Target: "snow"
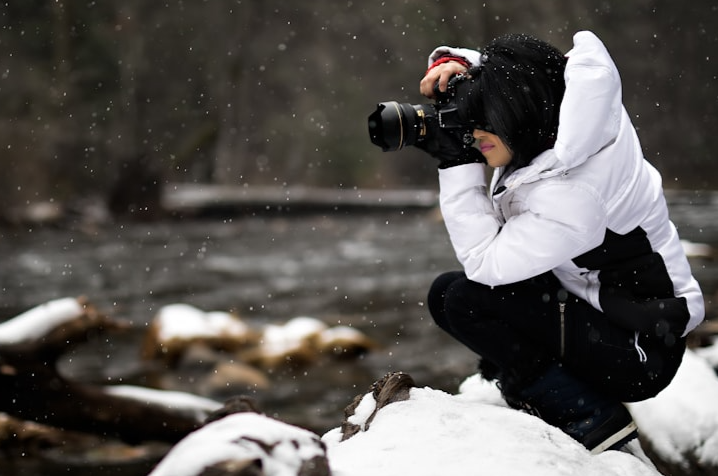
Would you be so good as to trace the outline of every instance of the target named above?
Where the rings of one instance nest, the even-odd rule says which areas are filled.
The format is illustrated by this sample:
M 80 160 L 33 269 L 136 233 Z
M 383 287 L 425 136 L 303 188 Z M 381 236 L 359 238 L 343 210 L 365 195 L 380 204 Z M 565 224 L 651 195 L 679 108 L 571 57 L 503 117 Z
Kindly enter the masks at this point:
M 365 351 L 377 345 L 360 331 L 348 326 L 338 326 L 330 327 L 321 320 L 306 316 L 295 317 L 282 324 L 266 324 L 262 328 L 254 330 L 237 316 L 223 312 L 207 312 L 187 304 L 178 303 L 164 306 L 158 312 L 153 322 L 151 339 L 146 342 L 148 354 L 171 356 L 181 353 L 184 346 L 190 343 L 217 338 L 226 343 L 230 342 L 245 347 L 241 357 L 251 364 L 272 367 L 291 360 L 310 361 L 322 354 L 328 353 L 336 356 L 351 355 Z
M 104 392 L 109 395 L 143 402 L 176 410 L 182 413 L 194 416 L 197 421 L 202 421 L 206 418 L 208 414 L 222 407 L 223 405 L 213 400 L 193 395 L 188 393 L 171 391 L 157 390 L 141 387 L 126 385 L 118 385 L 104 387 Z
M 685 253 L 687 257 L 696 257 L 709 258 L 713 256 L 714 252 L 713 248 L 709 244 L 701 243 L 696 243 L 686 240 L 680 240 L 682 246 Z
M 371 392 L 364 395 L 348 420 L 361 428 L 358 433 L 344 441 L 339 426 L 327 432 L 321 437 L 333 476 L 387 475 L 430 476 L 438 474 L 485 474 L 549 476 L 655 476 L 660 474 L 641 452 L 637 439 L 630 443 L 630 451 L 609 451 L 594 456 L 567 435 L 536 417 L 507 407 L 494 383 L 487 382 L 478 374 L 466 378 L 455 395 L 427 387 L 410 389 L 410 399 L 389 404 L 375 412 L 376 402 Z M 701 352 L 687 351 L 678 373 L 671 385 L 655 398 L 629 405 L 641 432 L 664 460 L 687 464 L 687 458 L 709 466 L 718 466 L 718 381 L 713 368 L 699 355 L 717 351 L 701 348 Z M 298 432 L 308 438 L 304 431 L 256 414 L 251 423 L 240 424 L 237 416 L 226 417 L 220 427 L 214 423 L 192 434 L 176 446 L 152 475 L 195 476 L 206 465 L 229 458 L 237 459 L 237 441 L 249 431 L 257 440 L 282 445 Z M 294 450 L 288 450 L 275 462 L 276 472 L 267 470 L 266 474 L 281 475 L 290 474 L 311 451 L 300 445 Z
M 485 474 L 551 476 L 580 474 L 584 476 L 654 476 L 660 473 L 640 456 L 636 442 L 632 443 L 634 453 L 610 451 L 594 456 L 564 433 L 533 416 L 507 407 L 495 385 L 474 374 L 463 382 L 456 395 L 427 387 L 410 389 L 410 399 L 389 404 L 375 412 L 376 404 L 371 392 L 364 395 L 348 420 L 359 427 L 359 433 L 341 442 L 341 428 L 331 429 L 321 437 L 306 430 L 254 413 L 234 414 L 200 428 L 178 443 L 151 474 L 155 475 L 196 476 L 208 465 L 227 460 L 260 458 L 266 473 L 279 476 L 294 475 L 305 460 L 324 454 L 323 443 L 333 476 L 388 475 Z M 686 351 L 682 364 L 672 383 L 655 398 L 628 405 L 642 434 L 664 461 L 689 467 L 689 461 L 708 467 L 718 468 L 718 382 L 715 369 L 718 358 L 717 341 L 710 347 Z M 38 306 L 0 325 L 0 346 L 41 338 L 51 330 L 84 314 L 87 310 L 76 298 L 63 298 Z M 217 402 L 181 392 L 169 392 L 129 386 L 105 387 L 108 394 L 142 401 L 191 413 L 199 420 L 222 405 Z M 186 305 L 173 305 L 167 311 L 174 316 L 167 332 L 187 337 L 223 329 L 236 329 L 237 318 L 225 313 L 205 313 Z M 264 333 L 264 344 L 277 350 L 328 332 L 327 326 L 314 318 L 298 317 L 281 326 L 268 326 Z M 351 334 L 352 328 L 336 328 L 332 337 Z
M 246 335 L 249 330 L 249 326 L 235 316 L 229 313 L 216 311 L 212 312 L 206 312 L 187 304 L 170 304 L 161 308 L 156 317 L 156 322 L 160 330 L 159 339 L 164 342 L 174 339 L 185 339 L 199 337 L 232 336 L 241 337 Z
M 364 334 L 354 328 L 347 326 L 336 326 L 331 328 L 326 329 L 319 334 L 319 342 L 321 347 L 329 347 L 337 342 L 356 342 L 361 341 L 365 338 Z
M 696 352 L 687 351 L 677 375 L 668 387 L 655 398 L 629 405 L 632 414 L 639 428 L 649 438 L 656 449 L 665 460 L 680 463 L 684 461 L 684 454 L 693 454 L 698 463 L 708 466 L 718 466 L 718 381 L 714 368 Z M 715 354 L 717 349 L 715 344 L 704 352 Z
M 347 419 L 348 422 L 359 426 L 362 430 L 366 430 L 366 422 L 376 408 L 376 402 L 371 393 L 364 395 L 355 409 L 354 414 L 349 416 Z
M 278 355 L 283 355 L 294 351 L 303 346 L 306 340 L 318 335 L 327 329 L 327 325 L 316 319 L 310 317 L 302 316 L 291 319 L 282 325 L 275 325 L 271 324 L 264 327 L 261 346 L 262 352 L 269 356 Z
M 41 338 L 57 327 L 81 316 L 85 313 L 85 307 L 75 298 L 68 297 L 47 302 L 28 310 L 12 319 L 0 324 L 0 345 L 11 345 L 34 340 Z
M 178 443 L 150 474 L 150 476 L 168 476 L 199 475 L 206 466 L 226 461 L 240 461 L 260 458 L 262 462 L 263 474 L 278 476 L 295 476 L 303 461 L 322 455 L 323 451 L 318 436 L 306 430 L 254 413 L 237 413 L 211 423 L 194 432 Z
M 328 457 L 333 476 L 386 475 L 408 474 L 412 476 L 431 476 L 439 474 L 485 474 L 551 476 L 569 475 L 598 476 L 624 475 L 645 476 L 660 474 L 636 458 L 626 453 L 613 451 L 594 456 L 561 431 L 528 414 L 483 401 L 484 396 L 494 399 L 490 392 L 450 394 L 430 388 L 413 388 L 409 400 L 390 404 L 379 410 L 367 429 L 342 442 L 339 428 L 327 432 L 322 438 L 328 449 Z M 362 425 L 373 407 L 371 394 L 367 394 L 359 406 L 354 423 Z

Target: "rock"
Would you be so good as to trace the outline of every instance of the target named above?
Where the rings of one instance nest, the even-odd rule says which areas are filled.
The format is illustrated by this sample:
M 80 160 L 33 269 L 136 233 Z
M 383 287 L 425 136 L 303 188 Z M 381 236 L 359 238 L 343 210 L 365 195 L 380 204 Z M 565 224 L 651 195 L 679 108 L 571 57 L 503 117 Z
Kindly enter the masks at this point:
M 231 398 L 225 401 L 222 407 L 208 415 L 204 423 L 207 424 L 221 419 L 232 414 L 248 412 L 260 413 L 257 408 L 256 403 L 252 398 L 240 395 Z
M 162 308 L 155 317 L 146 334 L 142 348 L 142 356 L 147 360 L 159 360 L 175 368 L 187 360 L 186 356 L 196 353 L 193 349 L 202 348 L 233 353 L 241 360 L 251 365 L 267 369 L 273 369 L 284 366 L 299 366 L 311 364 L 325 355 L 337 358 L 354 358 L 378 347 L 374 342 L 361 332 L 349 326 L 328 327 L 325 323 L 315 318 L 303 316 L 292 318 L 285 323 L 267 325 L 258 332 L 252 329 L 237 316 L 222 312 L 206 312 L 185 304 L 173 304 Z M 203 361 L 212 360 L 203 357 Z
M 316 345 L 320 353 L 329 354 L 339 358 L 353 358 L 366 353 L 377 348 L 377 344 L 360 331 L 352 327 L 346 326 L 336 326 L 323 331 L 317 336 Z
M 188 348 L 196 344 L 201 344 L 214 349 L 229 351 L 235 351 L 245 346 L 257 343 L 258 336 L 251 328 L 236 315 L 225 312 L 206 312 L 186 304 L 173 304 L 161 308 L 153 320 L 145 337 L 142 347 L 142 355 L 146 360 L 159 359 L 170 365 L 176 365 Z
M 282 325 L 269 324 L 265 327 L 260 338 L 260 344 L 256 347 L 241 353 L 240 357 L 251 364 L 270 369 L 289 364 L 300 365 L 309 364 L 317 359 L 318 353 L 315 343 L 319 335 L 329 327 L 325 323 L 313 318 L 304 316 L 291 319 Z
M 532 415 L 509 408 L 502 402 L 496 404 L 500 395 L 496 386 L 486 382 L 466 388 L 468 392 L 455 395 L 427 387 L 413 387 L 408 377 L 398 373 L 385 377 L 383 387 L 379 381 L 373 391 L 360 398 L 353 414 L 347 418 L 348 422 L 361 428 L 354 435 L 347 437 L 346 427 L 332 429 L 323 436 L 332 472 L 344 476 L 363 476 L 367 474 L 429 476 L 440 474 L 498 474 L 505 476 L 534 475 L 539 476 L 576 475 L 627 476 L 659 476 L 653 465 L 629 453 L 610 450 L 595 456 L 567 434 Z
M 232 476 L 243 475 L 264 476 L 275 475 L 298 476 L 331 476 L 326 455 L 326 450 L 318 435 L 308 431 L 253 412 L 233 413 L 211 422 L 186 437 L 175 446 L 150 474 L 150 476 Z
M 415 387 L 414 379 L 409 375 L 401 372 L 388 373 L 381 379 L 372 385 L 368 394 L 356 396 L 351 404 L 344 409 L 344 419 L 341 425 L 342 441 L 347 440 L 359 432 L 368 430 L 371 423 L 378 411 L 390 403 L 409 399 L 411 388 Z M 371 413 L 367 414 L 370 409 Z
M 224 362 L 217 365 L 213 372 L 203 381 L 199 384 L 203 394 L 212 395 L 216 395 L 232 393 L 237 393 L 237 389 L 268 390 L 271 385 L 267 376 L 262 372 L 255 368 L 240 362 Z
M 33 422 L 24 421 L 0 412 L 0 446 L 6 455 L 13 452 L 25 455 L 38 453 L 45 449 L 59 447 L 77 447 L 90 444 L 97 445 L 97 439 L 87 434 L 71 432 Z
M 358 356 L 378 347 L 374 342 L 361 332 L 356 329 L 346 326 L 329 327 L 320 320 L 309 317 L 296 317 L 281 325 L 269 325 L 265 327 L 260 338 L 260 345 L 240 353 L 240 358 L 252 364 L 264 368 L 273 369 L 281 366 L 292 365 L 298 366 L 310 364 L 316 361 L 323 355 L 339 358 L 353 358 Z

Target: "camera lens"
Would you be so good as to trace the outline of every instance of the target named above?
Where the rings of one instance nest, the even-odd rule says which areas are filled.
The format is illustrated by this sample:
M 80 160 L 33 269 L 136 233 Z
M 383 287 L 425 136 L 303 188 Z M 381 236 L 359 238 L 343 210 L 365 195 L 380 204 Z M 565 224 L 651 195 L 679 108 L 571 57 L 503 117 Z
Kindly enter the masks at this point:
M 425 135 L 424 110 L 426 105 L 412 105 L 408 103 L 399 103 L 395 101 L 378 103 L 377 109 L 368 118 L 369 135 L 372 143 L 382 148 L 383 151 L 394 151 L 408 145 L 414 145 L 421 136 Z

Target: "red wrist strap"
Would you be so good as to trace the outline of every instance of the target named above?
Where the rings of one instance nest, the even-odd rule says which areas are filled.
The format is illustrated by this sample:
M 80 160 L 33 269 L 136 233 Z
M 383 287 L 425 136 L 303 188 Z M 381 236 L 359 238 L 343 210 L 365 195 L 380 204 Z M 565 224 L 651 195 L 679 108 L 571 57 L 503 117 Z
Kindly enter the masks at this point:
M 444 55 L 439 58 L 433 63 L 429 67 L 426 72 L 425 75 L 432 69 L 437 66 L 441 64 L 453 61 L 458 62 L 464 66 L 464 67 L 469 68 L 470 66 L 469 62 L 462 57 L 450 55 Z

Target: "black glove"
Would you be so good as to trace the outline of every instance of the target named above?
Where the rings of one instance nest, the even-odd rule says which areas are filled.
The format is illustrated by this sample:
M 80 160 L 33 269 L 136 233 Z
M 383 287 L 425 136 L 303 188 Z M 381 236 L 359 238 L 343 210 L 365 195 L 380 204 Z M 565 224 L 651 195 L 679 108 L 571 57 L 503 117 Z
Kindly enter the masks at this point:
M 438 167 L 442 169 L 470 163 L 485 163 L 486 161 L 480 151 L 472 146 L 474 139 L 471 135 L 471 131 L 460 129 L 435 127 L 431 129 L 432 133 L 427 136 L 422 141 L 418 141 L 415 146 L 423 150 L 440 161 Z

